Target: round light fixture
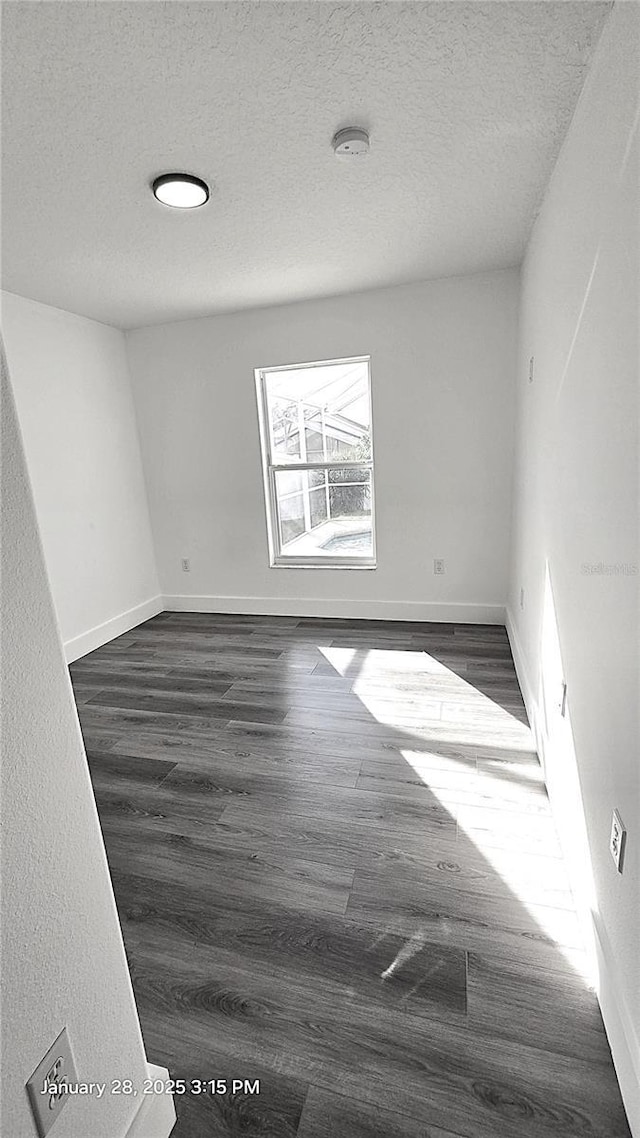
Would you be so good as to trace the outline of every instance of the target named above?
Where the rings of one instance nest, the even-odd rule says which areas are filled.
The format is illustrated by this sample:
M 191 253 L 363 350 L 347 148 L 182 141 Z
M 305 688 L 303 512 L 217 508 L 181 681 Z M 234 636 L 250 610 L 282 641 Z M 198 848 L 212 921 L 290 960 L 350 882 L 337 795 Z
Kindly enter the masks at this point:
M 332 141 L 332 145 L 335 155 L 341 159 L 349 159 L 363 156 L 369 152 L 369 136 L 366 130 L 356 127 L 347 127 L 337 132 Z
M 169 173 L 157 177 L 152 184 L 152 188 L 155 198 L 165 205 L 181 209 L 189 209 L 204 205 L 209 200 L 209 189 L 206 183 L 200 178 L 184 173 Z

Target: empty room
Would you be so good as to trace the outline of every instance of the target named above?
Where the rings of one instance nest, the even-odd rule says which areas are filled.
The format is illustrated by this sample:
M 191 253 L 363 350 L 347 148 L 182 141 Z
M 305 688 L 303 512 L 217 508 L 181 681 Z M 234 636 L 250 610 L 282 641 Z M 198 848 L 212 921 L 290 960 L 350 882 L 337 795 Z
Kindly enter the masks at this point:
M 3 0 L 2 21 L 2 563 L 2 783 L 0 839 L 2 1138 L 640 1138 L 640 445 L 640 5 L 634 0 L 361 0 Z

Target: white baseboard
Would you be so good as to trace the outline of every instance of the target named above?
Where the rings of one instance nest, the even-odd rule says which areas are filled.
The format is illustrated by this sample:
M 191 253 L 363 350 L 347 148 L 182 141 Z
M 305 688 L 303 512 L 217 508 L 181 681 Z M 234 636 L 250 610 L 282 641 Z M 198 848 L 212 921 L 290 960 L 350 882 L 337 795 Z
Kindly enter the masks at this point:
M 163 611 L 163 598 L 158 595 L 127 611 L 117 615 L 64 643 L 64 649 L 67 663 L 70 663 Z
M 595 953 L 597 993 L 607 1036 L 632 1135 L 636 1138 L 640 1138 L 640 1042 L 618 985 L 614 960 L 605 931 L 589 905 L 580 902 L 583 895 L 582 881 L 573 878 L 574 860 L 570 855 L 564 857 L 570 875 L 573 895 L 579 910 L 578 916 L 585 933 L 588 952 L 592 947 Z M 506 626 L 518 679 L 541 763 L 545 769 L 544 736 L 539 727 L 539 710 L 526 659 L 511 611 L 507 607 Z M 554 795 L 554 783 L 551 778 L 547 783 L 552 811 L 558 823 L 558 830 L 562 835 L 565 804 Z M 589 849 L 585 848 L 583 856 L 590 858 Z
M 169 1138 L 176 1121 L 176 1115 L 172 1093 L 164 1093 L 145 1094 L 131 1125 L 126 1133 L 125 1138 Z M 166 1068 L 147 1063 L 149 1079 L 158 1080 L 165 1085 L 170 1081 L 169 1073 Z
M 620 993 L 606 933 L 598 921 L 594 920 L 594 939 L 597 957 L 599 978 L 598 997 L 631 1132 L 634 1138 L 640 1138 L 640 1041 L 624 1000 Z
M 505 606 L 458 603 L 452 603 L 305 598 L 282 598 L 270 597 L 193 595 L 164 595 L 164 607 L 166 611 L 189 612 L 211 612 L 284 616 L 345 618 L 490 624 L 503 625 L 505 618 Z
M 63 643 L 67 664 L 72 662 L 165 610 L 183 612 L 209 612 L 310 617 L 324 617 L 489 624 L 504 625 L 505 613 L 504 606 L 460 603 L 342 600 L 305 598 L 301 599 L 222 596 L 158 595 L 127 611 L 116 616 Z
M 538 730 L 537 702 L 526 659 L 517 631 L 513 615 L 509 607 L 506 607 L 505 623 L 517 677 L 539 758 L 544 772 L 545 766 L 545 757 L 543 753 L 542 741 L 539 737 Z
M 536 705 L 533 687 L 530 680 L 526 659 L 518 636 L 514 619 L 509 607 L 507 605 L 505 623 L 519 683 L 532 729 Z

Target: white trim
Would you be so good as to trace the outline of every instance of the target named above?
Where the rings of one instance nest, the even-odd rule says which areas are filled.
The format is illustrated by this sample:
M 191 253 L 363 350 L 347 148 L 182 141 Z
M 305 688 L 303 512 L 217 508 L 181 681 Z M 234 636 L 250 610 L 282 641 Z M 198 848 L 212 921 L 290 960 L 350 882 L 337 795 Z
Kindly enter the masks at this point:
M 484 605 L 465 603 L 454 603 L 306 598 L 194 595 L 164 595 L 164 607 L 166 611 L 188 612 L 208 612 L 309 617 L 324 617 L 465 623 L 504 624 L 505 611 L 502 605 Z
M 289 473 L 293 472 L 338 469 L 357 469 L 366 467 L 371 469 L 373 465 L 372 460 L 335 460 L 327 461 L 323 460 L 315 462 L 301 462 L 293 461 L 287 464 L 270 463 L 270 466 L 274 473 L 284 472 Z M 301 491 L 291 491 L 281 497 L 289 497 Z M 365 485 L 366 481 L 359 483 L 350 483 L 350 485 Z M 311 489 L 319 489 L 319 486 Z
M 317 569 L 332 570 L 336 569 L 345 570 L 374 570 L 378 567 L 375 559 L 363 558 L 356 560 L 345 556 L 337 557 L 312 558 L 312 556 L 305 557 L 301 555 L 297 557 L 283 555 L 278 557 L 271 563 L 270 568 L 283 569 Z
M 70 663 L 163 611 L 163 596 L 157 595 L 131 609 L 119 614 L 64 643 L 65 659 Z
M 571 880 L 572 890 L 578 911 L 579 920 L 585 934 L 587 948 L 595 950 L 597 994 L 619 1084 L 631 1131 L 635 1138 L 640 1138 L 640 1041 L 619 988 L 615 963 L 606 932 L 598 918 L 586 901 L 582 883 L 572 872 L 576 866 L 575 851 L 565 851 L 565 861 Z M 541 763 L 545 768 L 544 735 L 539 729 L 539 713 L 526 658 L 511 611 L 507 606 L 506 626 L 518 679 Z M 554 780 L 550 778 L 547 783 L 552 812 L 558 824 L 564 816 L 564 804 L 555 792 Z M 563 825 L 558 825 L 559 835 L 563 834 Z M 583 856 L 590 858 L 590 851 L 586 849 Z
M 640 1041 L 617 982 L 615 965 L 605 931 L 595 916 L 593 920 L 594 939 L 598 968 L 598 996 L 606 1032 L 631 1132 L 634 1138 L 640 1138 Z
M 530 718 L 534 703 L 533 692 L 530 682 L 525 656 L 517 631 L 516 625 L 510 609 L 507 604 L 505 623 L 518 678 L 524 699 Z
M 279 372 L 311 369 L 315 367 L 328 367 L 334 365 L 338 365 L 365 362 L 370 361 L 370 355 L 364 355 L 315 361 L 306 361 L 279 365 L 277 364 L 255 369 L 265 373 L 272 372 Z
M 154 1094 L 143 1096 L 138 1110 L 131 1125 L 126 1132 L 125 1138 L 168 1138 L 176 1122 L 176 1116 L 173 1097 L 171 1093 Z M 166 1068 L 147 1063 L 149 1078 L 161 1080 L 165 1084 L 170 1081 L 169 1072 Z
M 536 735 L 537 707 L 533 686 L 532 686 L 526 659 L 517 631 L 516 626 L 511 610 L 507 604 L 505 619 L 506 628 L 514 662 L 517 677 L 522 694 L 530 725 L 538 748 L 539 741 Z M 544 768 L 544 755 L 540 754 L 540 761 Z

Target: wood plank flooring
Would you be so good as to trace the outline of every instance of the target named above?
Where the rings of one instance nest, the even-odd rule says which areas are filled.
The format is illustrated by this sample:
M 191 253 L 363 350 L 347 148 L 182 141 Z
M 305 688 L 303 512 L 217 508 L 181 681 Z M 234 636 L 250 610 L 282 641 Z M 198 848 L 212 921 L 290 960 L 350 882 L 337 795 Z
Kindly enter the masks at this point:
M 572 898 L 504 629 L 497 627 L 163 613 L 70 666 L 148 1056 L 178 1079 L 259 1080 L 260 1092 L 177 1096 L 178 1138 L 630 1138 L 596 998 L 584 977 L 586 962 Z

